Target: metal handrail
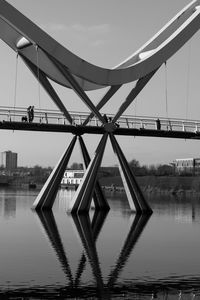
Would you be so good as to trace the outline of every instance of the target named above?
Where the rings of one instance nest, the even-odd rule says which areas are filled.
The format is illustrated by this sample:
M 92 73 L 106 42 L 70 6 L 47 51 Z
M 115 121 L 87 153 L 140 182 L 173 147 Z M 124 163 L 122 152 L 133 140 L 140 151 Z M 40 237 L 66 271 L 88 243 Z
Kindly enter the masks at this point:
M 140 116 L 122 115 L 117 122 L 118 126 L 123 128 L 148 129 L 157 129 L 157 122 L 156 124 L 157 117 L 144 116 Z M 169 118 L 159 117 L 160 122 L 161 130 L 165 130 L 184 131 L 194 131 L 196 132 L 200 130 L 200 120 L 187 120 L 179 118 Z M 34 109 L 34 118 L 33 122 L 39 123 L 60 124 L 64 124 L 69 125 L 69 122 L 61 111 L 49 109 Z M 4 121 L 17 122 L 21 122 L 24 120 L 23 117 L 27 117 L 27 109 L 22 107 L 14 107 L 0 106 L 0 122 Z M 84 120 L 89 116 L 90 112 L 81 112 L 69 111 L 70 114 L 73 120 L 73 125 L 79 125 L 83 124 Z M 102 126 L 102 122 L 94 116 L 90 120 L 86 126 Z M 108 120 L 112 121 L 114 114 L 107 114 Z

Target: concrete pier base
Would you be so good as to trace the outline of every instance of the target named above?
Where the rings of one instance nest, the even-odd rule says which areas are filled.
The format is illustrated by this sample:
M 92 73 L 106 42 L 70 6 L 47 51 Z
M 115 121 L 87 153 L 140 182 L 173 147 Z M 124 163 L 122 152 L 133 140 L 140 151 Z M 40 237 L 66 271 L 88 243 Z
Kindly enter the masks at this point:
M 77 190 L 70 204 L 70 209 L 68 210 L 72 213 L 81 212 L 88 212 L 90 208 L 91 202 L 96 184 L 97 178 L 97 173 L 101 164 L 102 159 L 107 139 L 108 135 L 109 134 L 105 133 L 100 141 L 93 158 L 90 162 L 87 168 L 84 176 L 82 181 Z
M 97 210 L 109 210 L 110 208 L 99 183 L 97 179 L 94 191 L 93 198 L 96 211 Z M 78 137 L 81 150 L 81 151 L 83 158 L 85 166 L 85 168 L 86 170 L 90 162 L 90 158 L 86 147 L 83 138 L 80 136 Z
M 110 138 L 113 149 L 118 159 L 119 163 L 119 168 L 122 179 L 129 204 L 131 210 L 140 213 L 144 212 L 148 212 L 151 213 L 152 211 L 150 207 L 145 199 L 141 190 L 134 175 L 133 174 L 125 157 L 116 139 L 113 134 L 110 134 Z
M 45 209 L 51 209 L 54 203 L 60 183 L 67 165 L 68 163 L 75 145 L 77 137 L 75 136 L 74 136 L 69 146 L 60 159 L 58 163 L 53 170 L 48 179 L 41 190 L 33 204 L 32 208 L 36 210 Z

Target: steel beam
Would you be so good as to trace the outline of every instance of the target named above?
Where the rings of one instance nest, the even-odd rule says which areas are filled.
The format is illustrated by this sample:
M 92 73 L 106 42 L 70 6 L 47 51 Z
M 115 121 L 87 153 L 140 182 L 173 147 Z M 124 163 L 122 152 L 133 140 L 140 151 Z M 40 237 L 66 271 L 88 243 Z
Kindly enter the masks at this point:
M 99 111 L 111 98 L 119 89 L 122 85 L 118 85 L 116 86 L 111 86 L 109 89 L 97 105 L 96 108 Z M 94 113 L 91 113 L 85 120 L 82 125 L 85 126 L 87 125 L 91 117 L 92 118 L 94 115 Z
M 92 198 L 97 178 L 97 173 L 99 169 L 102 159 L 107 139 L 109 133 L 105 133 L 100 141 L 93 158 L 90 162 L 84 176 L 82 181 L 77 190 L 70 204 L 69 210 L 71 213 L 80 212 L 88 212 L 90 208 Z
M 157 69 L 155 70 L 143 77 L 138 80 L 135 86 L 131 91 L 128 96 L 127 96 L 125 101 L 124 101 L 116 114 L 113 119 L 112 122 L 115 123 L 133 101 L 141 91 L 146 85 L 156 72 L 159 69 Z
M 103 117 L 99 111 L 92 102 L 89 98 L 85 92 L 73 76 L 67 68 L 66 68 L 57 61 L 56 62 L 55 58 L 51 57 L 46 53 L 47 55 L 57 68 L 67 80 L 74 91 L 93 113 L 104 125 L 105 121 Z
M 68 111 L 62 102 L 55 90 L 50 83 L 46 76 L 44 72 L 43 72 L 39 69 L 25 57 L 19 52 L 19 54 L 22 59 L 27 66 L 31 71 L 35 77 L 43 87 L 48 94 L 56 105 L 64 115 L 71 125 L 73 122 L 73 121 Z M 38 74 L 38 70 L 39 72 L 39 77 Z
M 112 133 L 109 134 L 110 138 L 113 149 L 118 159 L 120 168 L 119 168 L 124 186 L 125 190 L 131 210 L 139 213 L 144 212 L 152 212 L 151 208 L 150 207 L 146 201 L 140 188 L 135 177 L 132 172 L 126 159 L 116 139 Z
M 100 210 L 109 210 L 110 208 L 99 183 L 97 179 L 96 183 L 93 198 L 95 206 L 95 209 Z M 89 164 L 91 159 L 90 158 L 86 147 L 83 139 L 80 135 L 78 138 L 79 140 L 81 151 L 83 158 L 85 166 L 85 168 L 86 170 Z
M 53 170 L 37 197 L 34 203 L 32 208 L 36 210 L 45 209 L 51 209 L 54 203 L 60 183 L 67 165 L 71 156 L 77 137 L 75 136 L 74 136 L 69 146 L 60 159 L 58 163 Z
M 35 123 L 37 122 L 32 123 L 15 121 L 0 121 L 0 130 L 30 131 L 39 132 L 50 132 L 71 133 L 74 135 L 93 134 L 97 135 L 101 135 L 105 133 L 105 130 L 103 126 L 74 126 L 65 124 L 55 124 Z M 115 136 L 128 136 L 131 138 L 137 136 L 148 137 L 180 139 L 187 139 L 200 140 L 200 131 L 196 132 L 197 131 L 189 131 L 165 130 L 147 129 L 127 128 L 119 127 L 114 132 Z

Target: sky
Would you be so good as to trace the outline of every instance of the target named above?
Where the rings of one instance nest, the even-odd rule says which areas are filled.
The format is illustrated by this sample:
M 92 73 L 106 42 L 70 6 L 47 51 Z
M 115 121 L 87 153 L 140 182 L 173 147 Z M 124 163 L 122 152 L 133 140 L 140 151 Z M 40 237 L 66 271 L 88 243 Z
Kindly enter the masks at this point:
M 191 1 L 185 0 L 100 0 L 11 0 L 7 1 L 34 22 L 65 47 L 82 58 L 96 65 L 104 67 L 111 68 L 118 64 L 133 53 L 145 43 L 185 6 Z M 163 65 L 125 113 L 134 115 L 145 116 L 186 118 L 200 120 L 200 70 L 199 66 L 200 32 L 197 32 L 195 36 L 168 61 L 166 67 Z M 19 58 L 17 70 L 17 81 L 16 80 L 16 54 L 0 39 L 0 62 L 1 106 L 14 106 L 15 96 L 17 107 L 27 107 L 32 104 L 37 108 L 56 108 L 41 87 L 38 97 L 38 83 L 30 72 Z M 54 166 L 70 142 L 73 135 L 62 133 L 57 133 L 4 131 L 0 130 L 0 152 L 8 150 L 18 153 L 18 165 L 23 166 Z M 122 137 L 117 138 L 128 161 L 132 159 L 137 159 L 141 165 L 145 165 L 170 163 L 177 158 L 200 157 L 200 145 L 198 141 L 144 137 Z M 73 91 L 53 84 L 68 110 L 88 112 L 87 108 Z M 124 85 L 102 111 L 104 113 L 115 113 L 134 83 Z M 104 153 L 102 165 L 113 165 L 117 163 L 112 149 L 109 142 Z M 91 157 L 94 153 L 100 136 L 83 135 Z M 103 90 L 88 92 L 90 99 L 96 104 L 105 92 L 104 88 Z M 81 162 L 81 158 L 78 145 L 77 145 L 70 162 Z M 166 112 L 166 95 L 168 100 L 168 108 Z M 17 82 L 17 87 L 15 95 L 15 82 Z

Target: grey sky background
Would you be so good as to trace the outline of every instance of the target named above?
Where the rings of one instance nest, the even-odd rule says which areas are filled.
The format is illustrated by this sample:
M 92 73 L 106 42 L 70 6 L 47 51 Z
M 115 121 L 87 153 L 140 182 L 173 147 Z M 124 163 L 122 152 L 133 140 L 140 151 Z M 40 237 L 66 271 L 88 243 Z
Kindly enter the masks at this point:
M 9 0 L 10 3 L 67 48 L 87 61 L 97 65 L 110 68 L 115 66 L 129 56 L 145 43 L 190 1 L 186 0 L 102 0 L 16 0 Z M 125 113 L 143 116 L 167 117 L 165 101 L 167 88 L 168 108 L 168 116 L 181 118 L 200 119 L 200 61 L 199 57 L 200 41 L 200 31 L 182 49 L 167 62 L 167 67 L 162 66 L 157 73 Z M 0 131 L 0 151 L 10 150 L 19 153 L 19 165 L 30 166 L 38 164 L 44 166 L 54 166 L 72 138 L 70 134 L 34 132 Z M 135 158 L 143 164 L 171 163 L 175 158 L 194 157 L 200 157 L 200 145 L 198 141 L 190 141 L 159 138 L 135 137 L 123 137 L 118 140 L 128 160 Z M 0 41 L 0 58 L 1 106 L 13 106 L 14 102 L 16 54 L 2 41 Z M 16 106 L 27 107 L 32 104 L 39 109 L 38 83 L 20 59 L 18 65 Z M 89 111 L 86 107 L 73 92 L 68 89 L 60 87 L 53 83 L 68 110 L 81 111 Z M 129 90 L 133 87 L 134 82 L 122 88 L 101 112 L 114 113 L 125 98 Z M 99 140 L 99 136 L 85 135 L 84 139 L 92 156 Z M 56 108 L 41 87 L 40 92 L 40 108 Z M 116 163 L 114 154 L 109 144 L 105 152 L 103 165 L 112 165 Z M 94 103 L 98 101 L 105 91 L 101 90 L 87 93 Z M 81 161 L 78 146 L 71 161 Z

